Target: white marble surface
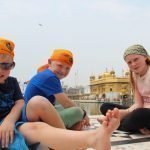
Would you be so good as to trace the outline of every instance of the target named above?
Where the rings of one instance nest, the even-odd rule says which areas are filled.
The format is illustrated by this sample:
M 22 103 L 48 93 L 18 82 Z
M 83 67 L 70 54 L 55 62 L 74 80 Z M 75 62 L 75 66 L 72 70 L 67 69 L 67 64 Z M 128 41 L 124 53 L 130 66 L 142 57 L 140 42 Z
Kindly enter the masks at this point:
M 124 144 L 120 145 L 111 146 L 111 150 L 150 150 L 150 139 L 149 141 L 143 142 L 137 142 L 128 144 Z M 92 129 L 93 129 L 95 125 L 97 127 L 99 126 L 99 122 L 98 124 L 97 119 L 99 116 L 95 115 L 97 116 L 90 116 L 91 128 Z M 131 139 L 127 138 L 121 137 L 124 133 L 120 133 L 119 135 L 115 137 L 111 137 L 111 141 L 119 141 L 117 140 L 121 141 Z M 141 135 L 135 135 L 130 137 L 133 139 L 142 138 L 145 138 Z M 94 150 L 90 148 L 88 149 L 86 150 Z
M 112 146 L 111 150 L 150 150 L 150 142 L 141 142 L 139 143 L 127 144 L 115 146 Z

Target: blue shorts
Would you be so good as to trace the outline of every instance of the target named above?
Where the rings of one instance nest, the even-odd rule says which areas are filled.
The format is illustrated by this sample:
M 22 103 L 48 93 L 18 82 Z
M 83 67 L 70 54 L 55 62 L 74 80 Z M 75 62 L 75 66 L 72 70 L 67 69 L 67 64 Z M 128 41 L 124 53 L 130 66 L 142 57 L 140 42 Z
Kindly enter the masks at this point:
M 15 123 L 14 132 L 14 138 L 13 143 L 10 143 L 8 147 L 8 149 L 13 150 L 18 149 L 25 150 L 29 150 L 29 149 L 26 143 L 24 138 L 21 133 L 17 130 L 17 126 L 18 127 L 24 123 L 25 122 L 21 122 L 21 120 L 19 123 L 19 121 Z M 0 123 L 0 125 L 3 121 L 3 119 Z M 1 150 L 1 145 L 0 148 Z
M 24 106 L 21 113 L 21 120 L 24 122 L 28 122 L 28 120 L 26 114 L 26 108 L 27 104 L 24 104 Z

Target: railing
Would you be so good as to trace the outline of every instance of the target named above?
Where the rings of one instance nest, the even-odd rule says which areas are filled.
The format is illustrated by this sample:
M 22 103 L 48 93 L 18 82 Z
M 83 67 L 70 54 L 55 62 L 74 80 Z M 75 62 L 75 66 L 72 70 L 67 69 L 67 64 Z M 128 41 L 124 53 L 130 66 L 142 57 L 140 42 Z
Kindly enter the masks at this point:
M 81 107 L 81 108 L 86 110 L 89 115 L 96 115 L 101 114 L 100 110 L 100 106 L 105 102 L 107 101 L 92 100 L 73 100 L 77 105 L 77 106 Z M 111 101 L 111 103 L 114 103 L 127 106 L 129 106 L 134 102 L 131 100 L 129 100 L 125 102 L 119 101 Z

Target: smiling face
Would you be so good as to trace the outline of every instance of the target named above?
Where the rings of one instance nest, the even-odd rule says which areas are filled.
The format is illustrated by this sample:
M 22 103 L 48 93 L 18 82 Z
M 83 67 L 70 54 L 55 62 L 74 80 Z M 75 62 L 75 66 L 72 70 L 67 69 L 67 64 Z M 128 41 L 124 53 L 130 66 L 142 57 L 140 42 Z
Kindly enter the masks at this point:
M 147 57 L 142 55 L 130 54 L 131 55 L 127 55 L 125 58 L 126 64 L 127 62 L 129 69 L 130 67 L 130 70 L 136 74 L 139 74 L 141 76 L 145 74 L 148 68 L 148 64 L 147 66 L 146 61 Z
M 58 61 L 49 61 L 50 65 L 50 67 L 49 67 L 52 72 L 60 79 L 62 79 L 66 77 L 70 71 L 71 67 L 71 66 L 66 63 Z
M 13 64 L 13 59 L 10 55 L 4 54 L 0 54 L 0 83 L 4 83 L 5 81 L 8 77 L 12 68 L 14 67 Z

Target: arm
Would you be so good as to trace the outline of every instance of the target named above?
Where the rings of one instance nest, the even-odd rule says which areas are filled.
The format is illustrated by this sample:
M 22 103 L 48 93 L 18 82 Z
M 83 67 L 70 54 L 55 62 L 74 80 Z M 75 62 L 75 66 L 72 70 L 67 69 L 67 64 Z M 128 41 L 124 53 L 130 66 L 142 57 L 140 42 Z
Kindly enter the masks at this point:
M 143 103 L 142 98 L 138 90 L 137 86 L 135 86 L 134 97 L 135 101 L 133 105 L 132 105 L 127 109 L 123 110 L 123 109 L 118 110 L 120 111 L 120 118 L 122 119 L 129 113 L 138 108 L 139 108 L 143 107 Z
M 20 99 L 21 100 L 17 100 L 15 103 L 15 104 L 8 115 L 5 117 L 0 127 L 0 137 L 2 145 L 2 147 L 8 147 L 8 145 L 11 141 L 11 143 L 13 142 L 14 134 L 14 129 L 16 121 L 18 120 L 21 114 L 21 111 L 24 104 L 24 100 Z
M 73 101 L 69 99 L 67 95 L 64 93 L 60 93 L 58 94 L 53 95 L 55 96 L 55 97 L 61 105 L 65 108 L 73 107 L 77 105 L 73 102 Z
M 13 123 L 15 123 L 19 118 L 20 117 L 22 108 L 24 104 L 24 100 L 20 99 L 21 100 L 17 100 L 15 103 L 15 104 L 8 115 L 6 116 L 3 122 L 5 121 L 9 121 Z

